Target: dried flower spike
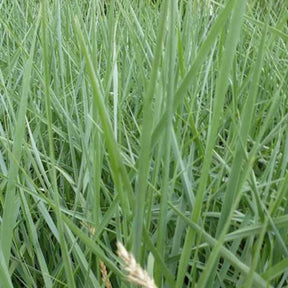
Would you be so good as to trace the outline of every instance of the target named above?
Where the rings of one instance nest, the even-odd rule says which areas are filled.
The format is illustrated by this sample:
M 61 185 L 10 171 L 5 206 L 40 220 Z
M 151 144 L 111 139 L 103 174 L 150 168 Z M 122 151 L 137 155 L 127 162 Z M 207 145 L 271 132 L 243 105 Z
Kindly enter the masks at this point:
M 117 253 L 120 258 L 124 261 L 124 269 L 127 273 L 128 271 L 127 280 L 132 283 L 139 285 L 145 288 L 157 288 L 156 284 L 155 284 L 153 279 L 151 279 L 147 272 L 143 269 L 141 267 L 136 261 L 133 255 L 134 254 L 129 253 L 125 248 L 119 241 L 117 244 L 118 249 Z
M 105 283 L 105 287 L 108 288 L 112 288 L 112 285 L 108 277 L 108 275 L 106 267 L 104 263 L 100 260 L 99 265 L 100 263 L 100 267 L 102 278 L 103 283 Z

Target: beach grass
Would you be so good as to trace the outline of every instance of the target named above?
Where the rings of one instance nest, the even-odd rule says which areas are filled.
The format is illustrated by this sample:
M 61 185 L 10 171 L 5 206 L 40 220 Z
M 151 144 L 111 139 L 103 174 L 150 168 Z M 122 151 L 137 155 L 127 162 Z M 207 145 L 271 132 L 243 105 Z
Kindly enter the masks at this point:
M 56 1 L 40 0 L 14 1 L 2 0 L 0 6 L 0 287 L 60 287 L 154 287 L 209 287 L 213 288 L 232 287 L 288 287 L 288 136 L 287 132 L 288 110 L 287 94 L 288 64 L 288 9 L 286 1 L 227 0 L 164 0 Z

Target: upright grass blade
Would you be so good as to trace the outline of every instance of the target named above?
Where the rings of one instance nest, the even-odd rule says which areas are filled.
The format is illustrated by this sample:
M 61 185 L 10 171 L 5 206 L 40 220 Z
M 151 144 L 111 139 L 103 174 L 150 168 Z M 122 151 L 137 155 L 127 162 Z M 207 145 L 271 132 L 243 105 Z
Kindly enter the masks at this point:
M 64 216 L 63 217 L 63 218 L 65 222 L 71 231 L 78 238 L 94 253 L 109 267 L 109 269 L 119 276 L 122 276 L 122 272 L 120 271 L 115 263 L 105 255 L 103 251 L 99 246 L 100 245 L 96 244 L 94 240 L 90 238 L 73 223 L 68 217 Z
M 3 211 L 3 215 L 1 227 L 0 248 L 4 257 L 3 264 L 6 263 L 6 270 L 9 266 L 13 234 L 19 210 L 19 206 L 20 204 L 18 195 L 16 193 L 16 185 L 18 178 L 19 165 L 22 154 L 22 147 L 25 130 L 25 117 L 27 109 L 28 100 L 30 93 L 30 88 L 34 54 L 35 50 L 35 45 L 40 21 L 38 17 L 34 25 L 34 33 L 29 56 L 24 66 L 23 73 L 23 77 L 21 95 L 15 128 L 12 151 L 13 157 L 10 158 L 10 165 L 7 177 L 8 179 L 5 200 Z M 5 267 L 3 267 L 3 268 L 5 272 Z
M 11 283 L 10 275 L 9 273 L 7 264 L 5 262 L 5 257 L 2 251 L 2 249 L 0 249 L 0 283 L 2 287 L 13 288 L 12 281 Z
M 76 16 L 75 21 L 75 29 L 86 63 L 88 73 L 91 83 L 93 94 L 97 107 L 102 126 L 110 159 L 111 171 L 115 185 L 116 190 L 119 194 L 120 201 L 125 217 L 131 217 L 131 209 L 133 206 L 132 199 L 134 198 L 132 189 L 130 181 L 125 167 L 121 158 L 121 155 L 115 139 L 114 134 L 109 116 L 106 108 L 104 102 L 102 93 L 100 91 L 96 74 L 93 64 L 92 58 L 90 54 L 88 46 L 85 42 L 83 34 L 81 30 L 79 21 Z M 126 192 L 128 193 L 128 198 L 126 193 Z
M 144 240 L 147 247 L 151 252 L 153 255 L 155 259 L 156 262 L 157 260 L 159 266 L 161 267 L 163 275 L 168 284 L 169 282 L 170 287 L 175 287 L 175 282 L 173 274 L 170 272 L 164 260 L 158 251 L 157 247 L 155 247 L 155 246 L 149 235 L 149 233 L 145 227 L 144 226 L 143 234 Z
M 65 95 L 65 78 L 66 80 L 65 62 L 63 50 L 63 42 L 62 44 L 63 39 L 62 30 L 61 9 L 61 5 L 60 1 L 57 1 L 57 34 L 58 50 L 60 63 L 59 67 L 60 73 L 60 88 L 58 93 L 61 94 Z M 67 116 L 66 122 L 69 141 L 69 147 L 71 156 L 73 171 L 76 179 L 75 179 L 77 182 L 78 175 L 77 166 L 77 162 L 75 154 L 75 148 L 73 147 L 72 134 L 72 128 L 73 130 L 71 121 Z M 66 114 L 69 110 L 67 101 L 67 97 L 64 97 L 64 102 Z
M 152 103 L 154 94 L 156 89 L 157 77 L 161 61 L 161 57 L 165 34 L 169 0 L 166 0 L 162 3 L 159 27 L 155 49 L 152 68 L 150 75 L 149 83 L 147 93 L 144 98 L 143 109 L 143 125 L 140 142 L 141 148 L 139 155 L 139 160 L 137 164 L 138 172 L 138 179 L 136 184 L 135 215 L 133 226 L 133 252 L 137 261 L 139 261 L 141 249 L 143 228 L 144 220 L 145 198 L 147 190 L 147 183 L 150 164 L 151 146 L 152 136 L 151 129 L 153 122 L 153 118 Z
M 161 189 L 161 194 L 160 211 L 158 223 L 157 246 L 158 251 L 164 260 L 165 258 L 165 249 L 166 247 L 165 242 L 167 231 L 168 200 L 170 195 L 169 186 L 170 162 L 172 125 L 173 109 L 174 93 L 175 89 L 174 85 L 175 81 L 176 45 L 177 42 L 175 25 L 176 23 L 176 17 L 178 1 L 176 0 L 169 0 L 168 35 L 167 46 L 168 44 L 167 54 L 167 58 L 168 69 L 166 79 L 166 90 L 167 92 L 165 104 L 167 116 L 165 126 L 165 132 L 162 139 L 164 147 L 163 152 L 163 175 Z M 155 268 L 155 281 L 158 286 L 162 286 L 162 277 L 161 266 L 156 263 Z
M 234 0 L 228 2 L 219 15 L 215 21 L 208 34 L 207 37 L 201 45 L 193 62 L 190 68 L 180 85 L 177 89 L 174 99 L 173 112 L 177 111 L 176 110 L 183 101 L 187 92 L 191 86 L 195 83 L 198 73 L 196 72 L 200 71 L 201 65 L 206 61 L 207 57 L 212 49 L 216 40 L 221 32 L 222 32 L 226 22 L 230 15 L 233 7 Z M 157 143 L 159 139 L 161 134 L 164 130 L 163 127 L 165 123 L 167 115 L 167 112 L 165 112 L 159 121 L 153 132 L 152 140 L 153 146 Z
M 86 274 L 88 279 L 89 279 L 89 283 L 87 279 L 87 281 L 91 287 L 99 288 L 101 286 L 100 285 L 94 274 L 89 266 L 90 263 L 88 263 L 89 260 L 85 252 L 86 251 L 82 251 L 81 246 L 77 243 L 77 239 L 75 238 L 73 234 L 69 229 L 70 228 L 66 227 L 67 234 L 71 243 L 73 246 L 73 250 L 72 252 L 75 258 L 77 258 L 77 262 L 79 263 L 80 268 L 83 272 L 83 276 L 84 275 Z
M 246 149 L 246 145 L 249 132 L 254 112 L 255 106 L 255 102 L 257 97 L 260 77 L 262 68 L 265 51 L 266 39 L 266 34 L 268 25 L 267 24 L 264 32 L 263 30 L 263 34 L 261 42 L 259 46 L 258 56 L 251 79 L 251 87 L 246 100 L 241 119 L 239 139 L 236 151 L 231 169 L 231 175 L 228 182 L 223 204 L 221 214 L 217 227 L 216 238 L 220 234 L 223 228 L 224 224 L 227 220 L 227 216 L 230 210 L 230 203 L 233 203 L 236 194 L 240 192 L 241 186 L 240 188 L 239 183 L 241 172 L 241 167 L 240 169 Z
M 234 201 L 230 205 L 230 210 L 227 216 L 226 221 L 221 232 L 219 236 L 216 244 L 212 251 L 211 250 L 210 256 L 205 266 L 205 270 L 200 279 L 199 283 L 204 287 L 204 286 L 208 279 L 206 278 L 215 268 L 215 264 L 222 248 L 224 242 L 225 236 L 229 228 L 232 217 L 234 211 L 238 205 L 242 195 L 242 192 L 235 195 Z M 251 168 L 253 163 L 253 160 L 257 151 L 258 146 L 261 138 L 259 137 L 254 146 L 249 154 L 250 157 L 248 157 L 244 166 L 243 167 L 243 171 L 239 180 L 239 186 L 242 187 Z M 279 95 L 275 94 L 274 97 L 273 102 L 269 110 L 268 116 L 265 120 L 261 130 L 259 134 L 262 135 L 265 133 L 267 127 L 271 120 L 271 116 L 275 113 L 275 109 L 279 103 Z M 252 273 L 249 268 L 248 280 L 251 281 Z M 266 221 L 265 221 L 262 228 L 262 234 L 265 227 L 266 230 L 267 225 Z M 260 54 L 260 59 L 264 56 Z M 267 219 L 269 220 L 269 215 L 267 215 Z M 261 48 L 264 49 L 264 47 Z
M 32 241 L 33 246 L 36 252 L 37 257 L 41 271 L 44 282 L 46 287 L 48 288 L 53 287 L 52 281 L 50 275 L 47 264 L 40 245 L 37 234 L 37 229 L 33 222 L 33 220 L 31 214 L 29 210 L 29 207 L 24 195 L 24 191 L 20 191 L 22 192 L 20 196 L 21 200 L 21 203 L 24 211 L 24 215 L 26 219 L 28 230 L 30 233 L 30 237 Z
M 224 200 L 221 213 L 217 227 L 216 236 L 217 238 L 219 236 L 224 226 L 226 221 L 229 214 L 229 203 L 233 203 L 235 198 L 237 194 L 241 192 L 242 187 L 239 182 L 241 173 L 241 167 L 240 163 L 242 163 L 244 157 L 247 144 L 247 140 L 254 112 L 255 107 L 255 103 L 258 93 L 259 81 L 262 69 L 264 58 L 265 53 L 265 49 L 267 46 L 266 37 L 268 25 L 268 21 L 263 32 L 261 42 L 259 46 L 258 55 L 251 80 L 251 86 L 243 111 L 243 115 L 241 118 L 241 123 L 239 139 L 234 160 L 232 166 L 231 171 L 231 175 L 228 182 Z M 257 264 L 256 256 L 252 261 L 251 269 L 246 281 L 245 287 L 251 287 L 253 280 L 252 275 L 256 268 Z M 258 249 L 260 249 L 268 223 L 268 221 L 266 220 L 261 232 L 261 236 L 258 241 Z
M 119 268 L 115 253 L 117 240 L 125 241 L 128 250 L 137 251 L 137 259 L 161 287 L 276 287 L 287 286 L 287 191 L 288 139 L 287 135 L 288 107 L 287 89 L 288 11 L 283 0 L 275 1 L 267 7 L 269 0 L 247 1 L 243 24 L 237 23 L 241 32 L 236 52 L 231 53 L 229 63 L 227 53 L 229 34 L 235 31 L 233 9 L 245 5 L 239 0 L 219 1 L 201 0 L 187 1 L 159 0 L 131 1 L 127 0 L 93 1 L 84 0 L 68 1 L 0 1 L 0 271 L 0 287 L 105 287 L 106 273 L 114 287 L 126 288 L 125 274 Z M 191 243 L 184 242 L 188 229 L 193 230 Z M 8 194 L 13 191 L 17 204 Z M 185 277 L 181 284 L 179 278 L 181 273 Z M 188 253 L 188 266 L 183 261 Z M 80 23 L 73 23 L 76 14 Z M 214 13 L 208 15 L 211 4 Z M 227 91 L 227 75 L 230 83 Z
M 48 17 L 47 0 L 42 0 L 42 11 L 42 37 L 43 42 L 42 46 L 43 52 L 44 79 L 45 101 L 45 108 L 47 120 L 47 124 L 49 147 L 49 154 L 51 166 L 50 174 L 52 187 L 51 192 L 55 202 L 55 211 L 57 222 L 57 226 L 59 234 L 60 243 L 64 266 L 68 283 L 70 288 L 76 288 L 72 268 L 72 264 L 71 260 L 69 256 L 68 250 L 65 239 L 64 232 L 64 224 L 61 211 L 60 204 L 60 198 L 57 185 L 57 178 L 55 164 L 56 163 L 55 158 L 54 146 L 52 126 L 52 107 L 51 103 L 50 86 L 49 59 L 48 48 Z
M 180 211 L 170 202 L 169 205 L 179 217 L 181 217 L 195 232 L 198 236 L 202 238 L 212 247 L 218 247 L 220 255 L 226 259 L 229 262 L 237 269 L 243 273 L 244 275 L 248 275 L 250 271 L 250 267 L 241 262 L 231 251 L 222 245 L 223 244 L 219 245 L 219 241 L 208 234 L 205 230 L 192 220 L 188 218 Z M 253 282 L 258 286 L 256 287 L 269 288 L 273 288 L 264 279 L 258 274 L 254 272 L 253 275 Z
M 205 156 L 201 172 L 201 176 L 199 181 L 199 185 L 191 217 L 194 222 L 198 223 L 201 213 L 203 200 L 205 195 L 207 183 L 213 150 L 217 136 L 221 114 L 222 114 L 224 101 L 228 85 L 228 79 L 230 71 L 232 67 L 233 59 L 235 55 L 236 47 L 239 40 L 242 20 L 245 10 L 246 1 L 233 1 L 234 4 L 231 8 L 232 14 L 228 29 L 227 36 L 221 61 L 221 65 L 218 77 L 216 81 L 216 87 L 214 103 L 211 122 L 210 124 L 205 152 Z M 177 287 L 182 287 L 191 251 L 191 244 L 193 247 L 195 232 L 191 229 L 189 229 L 186 235 L 182 254 L 180 260 L 177 278 Z M 202 288 L 205 283 L 200 282 Z

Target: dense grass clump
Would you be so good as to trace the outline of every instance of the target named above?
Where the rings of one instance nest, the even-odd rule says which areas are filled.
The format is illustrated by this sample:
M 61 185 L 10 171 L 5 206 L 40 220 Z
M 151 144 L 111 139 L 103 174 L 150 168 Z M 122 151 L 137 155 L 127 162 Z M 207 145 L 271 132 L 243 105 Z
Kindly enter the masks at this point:
M 0 227 L 0 287 L 132 287 L 130 283 L 151 283 L 159 287 L 263 287 L 288 287 L 288 200 L 287 196 L 288 174 L 287 96 L 288 62 L 288 9 L 286 1 L 251 0 L 187 1 L 182 0 L 142 1 L 60 1 L 11 1 L 5 0 L 0 3 Z M 117 257 L 117 244 L 121 249 Z

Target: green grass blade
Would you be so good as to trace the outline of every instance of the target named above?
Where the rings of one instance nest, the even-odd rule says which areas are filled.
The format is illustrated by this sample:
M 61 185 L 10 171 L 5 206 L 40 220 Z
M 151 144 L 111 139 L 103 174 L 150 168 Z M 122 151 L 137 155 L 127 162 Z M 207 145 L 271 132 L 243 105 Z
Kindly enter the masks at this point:
M 64 226 L 60 206 L 60 198 L 57 183 L 57 175 L 55 167 L 55 156 L 52 125 L 52 119 L 50 85 L 49 59 L 48 32 L 48 17 L 47 0 L 42 0 L 42 34 L 43 42 L 42 46 L 43 52 L 44 79 L 45 101 L 45 108 L 47 120 L 47 124 L 49 147 L 49 155 L 51 163 L 51 173 L 50 173 L 52 188 L 51 194 L 52 194 L 55 201 L 55 211 L 57 222 L 57 226 L 59 234 L 60 244 L 63 258 L 63 262 L 69 287 L 74 288 L 76 287 L 73 272 L 71 259 L 70 259 L 67 246 L 65 241 L 64 230 Z
M 231 9 L 232 13 L 232 18 L 229 26 L 227 38 L 224 49 L 223 55 L 221 61 L 221 65 L 218 77 L 216 81 L 216 87 L 213 111 L 205 152 L 205 156 L 198 188 L 197 191 L 194 208 L 192 214 L 191 219 L 197 223 L 201 213 L 203 200 L 205 195 L 205 190 L 209 173 L 213 150 L 217 136 L 219 125 L 220 117 L 222 113 L 225 96 L 228 85 L 228 79 L 236 49 L 237 44 L 239 40 L 241 24 L 240 25 L 245 9 L 246 1 L 237 1 Z M 177 285 L 180 287 L 183 283 L 187 265 L 189 260 L 191 248 L 191 244 L 194 243 L 194 230 L 189 229 L 185 239 L 185 243 L 183 248 L 183 252 L 181 256 L 177 278 Z
M 36 36 L 38 32 L 39 21 L 36 21 L 34 28 L 35 30 L 29 57 L 24 65 L 21 98 L 17 115 L 17 119 L 15 125 L 15 129 L 12 152 L 13 156 L 10 159 L 10 163 L 7 179 L 8 177 L 7 190 L 3 211 L 3 215 L 1 227 L 1 235 L 0 240 L 1 248 L 7 267 L 9 264 L 13 234 L 19 210 L 19 198 L 16 191 L 16 185 L 18 178 L 19 165 L 22 154 L 22 148 L 25 132 L 25 117 L 27 110 L 28 100 L 30 93 L 30 88 L 32 71 L 34 52 L 36 40 Z
M 34 224 L 33 221 L 29 208 L 28 204 L 24 196 L 24 194 L 22 190 L 20 195 L 21 199 L 22 206 L 24 211 L 24 216 L 25 216 L 28 228 L 34 249 L 38 259 L 41 272 L 45 285 L 45 287 L 53 287 L 52 281 L 50 275 L 46 261 L 40 246 L 39 239 L 38 241 L 37 229 Z
M 130 203 L 133 198 L 132 194 L 132 190 L 129 178 L 126 169 L 123 164 L 121 157 L 114 135 L 110 119 L 106 108 L 104 102 L 102 95 L 98 86 L 98 82 L 93 63 L 89 50 L 85 42 L 83 34 L 80 28 L 79 21 L 75 17 L 75 28 L 81 48 L 83 52 L 86 62 L 88 73 L 91 83 L 94 97 L 103 128 L 104 135 L 106 140 L 107 150 L 108 148 L 111 164 L 111 170 L 117 191 L 118 191 L 119 195 L 120 202 L 123 208 L 124 214 L 127 218 L 131 213 L 130 207 L 134 203 Z M 125 195 L 125 188 L 129 196 Z
M 223 204 L 220 218 L 217 226 L 217 230 L 216 235 L 218 236 L 221 232 L 223 228 L 224 224 L 227 220 L 227 216 L 229 213 L 230 207 L 230 203 L 233 203 L 235 196 L 240 190 L 239 182 L 241 173 L 239 170 L 239 163 L 242 163 L 243 159 L 245 153 L 247 140 L 250 129 L 255 107 L 256 98 L 257 98 L 259 82 L 265 53 L 266 42 L 267 24 L 264 32 L 259 47 L 257 60 L 255 66 L 251 80 L 251 86 L 243 111 L 243 115 L 241 118 L 241 123 L 239 137 L 239 141 L 237 146 L 234 160 L 231 169 L 231 175 L 227 187 Z
M 2 252 L 2 250 L 0 250 L 0 283 L 2 287 L 12 288 L 13 286 L 10 277 L 7 265 L 5 262 L 5 258 Z
M 138 168 L 138 180 L 136 186 L 136 196 L 135 211 L 136 213 L 133 226 L 133 252 L 137 260 L 139 260 L 140 256 L 144 218 L 145 198 L 147 187 L 147 181 L 149 172 L 151 147 L 152 136 L 151 129 L 153 122 L 153 118 L 152 103 L 155 90 L 156 90 L 157 76 L 159 69 L 164 40 L 168 9 L 168 2 L 167 0 L 163 2 L 161 9 L 162 9 L 159 21 L 160 21 L 155 50 L 154 52 L 154 56 L 148 89 L 144 99 L 143 108 L 143 125 L 140 142 L 141 144 L 141 149 L 139 155 L 139 160 L 137 164 Z
M 206 231 L 192 220 L 188 218 L 172 204 L 170 203 L 169 207 L 170 206 L 176 214 L 180 216 L 198 235 L 198 236 L 203 238 L 211 247 L 218 247 L 220 255 L 226 259 L 229 262 L 237 269 L 246 275 L 248 275 L 250 271 L 250 268 L 239 260 L 237 256 L 230 252 L 230 250 L 223 246 L 221 242 L 220 246 L 218 241 L 207 233 Z M 272 288 L 260 275 L 254 272 L 253 275 L 253 280 L 255 284 L 259 287 L 268 288 L 266 287 Z
M 174 112 L 177 108 L 182 102 L 189 88 L 196 82 L 197 72 L 194 72 L 200 70 L 201 66 L 206 60 L 208 55 L 218 38 L 220 33 L 223 31 L 223 27 L 225 24 L 231 13 L 231 10 L 233 6 L 233 1 L 229 1 L 219 15 L 215 21 L 208 34 L 207 37 L 201 45 L 197 54 L 190 68 L 177 90 L 175 95 L 174 102 Z M 164 113 L 159 122 L 155 128 L 153 132 L 152 141 L 154 146 L 156 144 L 163 130 L 164 132 L 163 126 L 166 121 L 167 113 Z
M 178 1 L 174 0 L 169 1 L 168 27 L 167 44 L 168 45 L 167 58 L 168 69 L 166 78 L 167 84 L 166 83 L 167 94 L 165 102 L 167 116 L 165 126 L 165 130 L 162 141 L 164 146 L 163 151 L 163 167 L 162 171 L 163 175 L 161 189 L 161 194 L 160 211 L 158 223 L 157 246 L 158 251 L 163 258 L 165 258 L 165 240 L 167 236 L 167 222 L 168 204 L 168 200 L 172 191 L 169 191 L 169 179 L 170 169 L 169 165 L 171 161 L 170 156 L 171 148 L 173 107 L 175 86 L 174 83 L 176 56 L 176 45 L 177 41 L 175 28 L 177 12 L 177 7 Z M 158 286 L 162 286 L 162 268 L 156 261 L 155 270 L 155 281 Z

